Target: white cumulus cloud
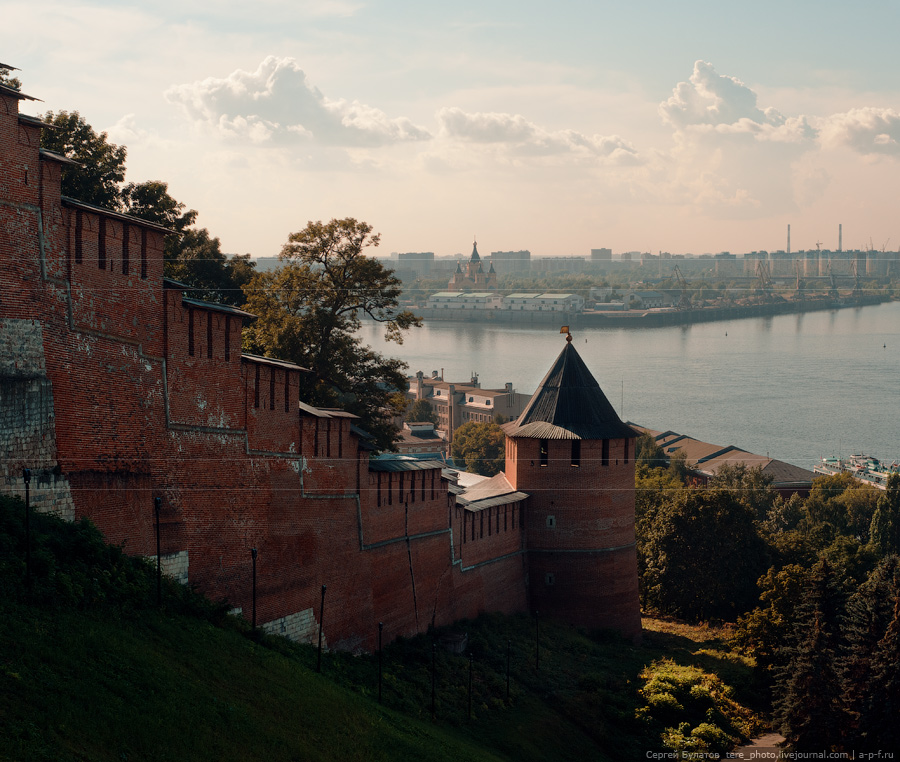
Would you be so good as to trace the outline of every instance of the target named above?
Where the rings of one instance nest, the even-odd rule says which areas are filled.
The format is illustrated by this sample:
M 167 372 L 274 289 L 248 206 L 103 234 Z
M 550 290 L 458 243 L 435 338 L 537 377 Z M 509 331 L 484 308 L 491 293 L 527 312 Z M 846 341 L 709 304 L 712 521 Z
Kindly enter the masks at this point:
M 308 82 L 306 75 L 293 59 L 268 56 L 253 73 L 238 69 L 224 78 L 213 77 L 172 87 L 164 93 L 168 101 L 181 107 L 191 121 L 207 125 L 225 137 L 244 139 L 259 144 L 312 141 L 327 145 L 350 146 L 377 146 L 406 141 L 428 140 L 431 134 L 404 117 L 391 118 L 378 109 L 355 101 L 329 99 Z
M 660 113 L 665 122 L 677 128 L 698 124 L 712 125 L 733 124 L 742 120 L 748 120 L 754 123 L 776 125 L 783 123 L 784 119 L 775 109 L 760 110 L 757 105 L 757 95 L 737 78 L 717 74 L 711 63 L 697 60 L 689 81 L 678 83 L 669 99 L 660 105 Z
M 882 154 L 900 156 L 900 112 L 891 109 L 870 107 L 851 110 L 847 112 L 835 114 L 822 121 L 821 134 L 823 145 L 830 148 L 845 146 L 865 155 Z
M 610 163 L 637 163 L 638 153 L 632 144 L 618 136 L 586 135 L 574 130 L 548 131 L 518 114 L 483 112 L 470 113 L 455 107 L 441 109 L 437 114 L 441 136 L 454 141 L 487 144 L 498 144 L 519 155 L 543 155 L 582 154 L 596 157 Z
M 664 123 L 680 131 L 723 135 L 748 136 L 761 142 L 798 143 L 814 139 L 816 131 L 805 116 L 786 118 L 774 108 L 760 109 L 756 93 L 737 78 L 718 74 L 710 63 L 697 60 L 689 81 L 678 83 L 669 99 L 660 104 L 659 111 Z

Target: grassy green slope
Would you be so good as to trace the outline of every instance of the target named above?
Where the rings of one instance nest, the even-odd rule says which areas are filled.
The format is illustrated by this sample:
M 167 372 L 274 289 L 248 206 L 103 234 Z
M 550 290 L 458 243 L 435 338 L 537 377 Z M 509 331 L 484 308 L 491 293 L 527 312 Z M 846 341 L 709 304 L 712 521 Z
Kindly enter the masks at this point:
M 377 662 L 371 655 L 325 654 L 322 675 L 315 673 L 316 650 L 273 638 L 253 637 L 244 623 L 223 615 L 225 610 L 167 581 L 162 611 L 155 608 L 155 579 L 151 568 L 105 545 L 94 527 L 34 515 L 33 587 L 26 596 L 21 502 L 0 499 L 0 760 L 324 760 L 571 760 L 631 760 L 659 748 L 667 718 L 656 717 L 642 692 L 642 669 L 662 658 L 721 674 L 745 704 L 752 696 L 748 667 L 728 654 L 720 632 L 650 623 L 641 647 L 612 636 L 591 635 L 551 622 L 541 622 L 541 668 L 535 666 L 534 623 L 529 617 L 486 616 L 457 626 L 467 631 L 474 660 L 471 720 L 468 699 L 469 659 L 436 649 L 436 719 L 431 718 L 432 637 L 396 641 L 384 651 L 384 704 L 377 700 Z M 675 719 L 695 726 L 690 710 L 707 719 L 711 709 L 685 706 Z M 512 647 L 510 697 L 506 698 L 506 643 Z

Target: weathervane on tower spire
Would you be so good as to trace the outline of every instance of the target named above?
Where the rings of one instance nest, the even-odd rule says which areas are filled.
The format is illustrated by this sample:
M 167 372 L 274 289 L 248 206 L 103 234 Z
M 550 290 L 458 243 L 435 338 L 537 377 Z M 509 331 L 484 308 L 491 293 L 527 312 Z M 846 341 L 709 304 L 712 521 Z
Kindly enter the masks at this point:
M 562 326 L 560 329 L 560 334 L 566 334 L 566 342 L 571 343 L 573 339 L 568 326 Z

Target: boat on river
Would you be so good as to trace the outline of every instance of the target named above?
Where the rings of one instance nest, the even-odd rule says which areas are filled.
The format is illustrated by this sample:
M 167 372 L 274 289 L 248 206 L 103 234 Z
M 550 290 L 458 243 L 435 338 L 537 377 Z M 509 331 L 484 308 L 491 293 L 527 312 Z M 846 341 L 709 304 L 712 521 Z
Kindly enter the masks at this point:
M 831 475 L 842 473 L 850 473 L 855 479 L 881 490 L 886 490 L 888 478 L 893 474 L 900 473 L 900 465 L 896 462 L 888 465 L 871 456 L 859 454 L 861 455 L 851 455 L 848 459 L 834 458 L 822 458 L 820 463 L 815 466 L 813 470 L 816 474 Z

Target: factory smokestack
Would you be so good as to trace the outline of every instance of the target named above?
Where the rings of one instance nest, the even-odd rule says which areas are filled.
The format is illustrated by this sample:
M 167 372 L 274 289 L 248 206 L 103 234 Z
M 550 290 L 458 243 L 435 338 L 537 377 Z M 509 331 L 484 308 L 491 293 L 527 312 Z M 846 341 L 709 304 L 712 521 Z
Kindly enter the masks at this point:
M 842 224 L 839 224 L 839 237 L 838 248 L 838 252 L 842 252 Z
M 790 254 L 791 249 L 790 238 L 790 229 L 791 227 L 789 223 L 787 226 L 787 254 Z

